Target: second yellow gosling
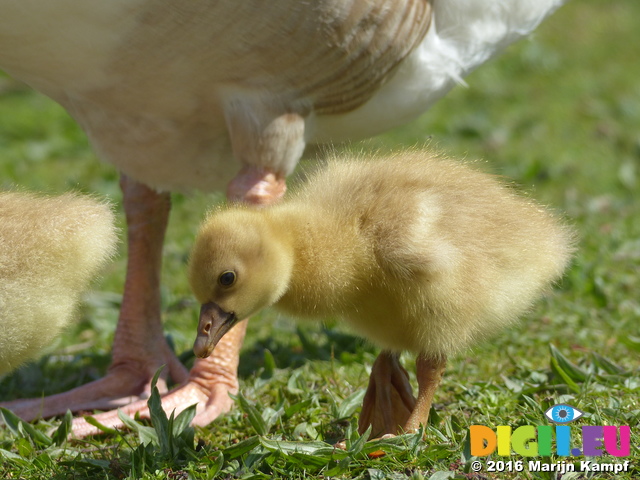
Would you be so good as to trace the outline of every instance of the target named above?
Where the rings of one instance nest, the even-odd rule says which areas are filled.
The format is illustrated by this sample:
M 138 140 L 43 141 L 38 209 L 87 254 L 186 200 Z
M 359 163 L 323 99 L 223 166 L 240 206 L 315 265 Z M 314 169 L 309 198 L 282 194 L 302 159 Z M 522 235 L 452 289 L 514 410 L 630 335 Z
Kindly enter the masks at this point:
M 47 197 L 21 192 L 0 192 L 0 374 L 11 371 L 27 360 L 37 357 L 70 322 L 82 292 L 114 253 L 117 238 L 113 215 L 109 206 L 92 198 L 69 193 L 55 197 Z

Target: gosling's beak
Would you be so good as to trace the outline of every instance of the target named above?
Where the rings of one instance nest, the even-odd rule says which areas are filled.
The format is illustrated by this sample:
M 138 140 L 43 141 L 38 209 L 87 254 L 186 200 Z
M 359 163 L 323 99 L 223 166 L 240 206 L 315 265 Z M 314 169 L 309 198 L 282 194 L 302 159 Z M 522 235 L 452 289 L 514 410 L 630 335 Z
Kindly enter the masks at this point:
M 216 303 L 211 302 L 201 305 L 198 329 L 198 334 L 193 349 L 196 356 L 200 358 L 206 358 L 212 353 L 215 347 L 220 340 L 238 321 L 234 312 L 227 312 L 220 308 Z

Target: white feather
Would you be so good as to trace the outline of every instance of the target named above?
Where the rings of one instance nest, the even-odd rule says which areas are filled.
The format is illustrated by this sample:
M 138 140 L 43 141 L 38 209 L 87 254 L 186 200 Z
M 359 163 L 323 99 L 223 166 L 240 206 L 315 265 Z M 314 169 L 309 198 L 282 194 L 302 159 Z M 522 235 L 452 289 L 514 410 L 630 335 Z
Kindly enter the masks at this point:
M 435 0 L 434 5 L 433 23 L 421 44 L 401 63 L 393 77 L 364 105 L 356 110 L 340 116 L 318 117 L 308 135 L 309 141 L 343 141 L 348 139 L 372 136 L 410 121 L 423 113 L 457 84 L 464 84 L 463 78 L 476 68 L 517 40 L 531 33 L 542 21 L 562 4 L 564 0 L 505 0 L 488 2 L 480 0 Z

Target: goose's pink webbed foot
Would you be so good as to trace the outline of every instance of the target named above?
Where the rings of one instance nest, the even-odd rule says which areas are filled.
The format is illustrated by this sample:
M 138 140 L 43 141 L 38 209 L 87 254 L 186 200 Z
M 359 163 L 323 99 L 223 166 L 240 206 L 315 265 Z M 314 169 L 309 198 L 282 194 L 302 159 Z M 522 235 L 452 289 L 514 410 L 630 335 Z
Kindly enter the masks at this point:
M 204 360 L 198 359 L 192 369 L 186 382 L 162 397 L 162 407 L 169 416 L 174 410 L 176 415 L 193 404 L 197 404 L 196 415 L 192 423 L 197 426 L 206 426 L 218 417 L 231 409 L 233 402 L 229 394 L 235 394 L 238 390 L 237 370 L 240 350 L 246 330 L 247 320 L 236 325 L 220 342 L 213 355 Z M 99 429 L 89 423 L 83 418 L 76 418 L 73 424 L 73 434 L 79 438 L 101 433 Z M 120 409 L 129 416 L 139 415 L 142 419 L 150 417 L 146 399 L 141 399 Z M 117 409 L 93 416 L 97 421 L 110 428 L 120 428 L 124 426 L 118 415 Z
M 229 395 L 237 393 L 238 389 L 237 371 L 239 356 L 248 321 L 238 323 L 219 343 L 210 357 L 197 360 L 186 381 L 175 389 L 162 397 L 163 408 L 169 414 L 175 410 L 176 414 L 193 404 L 198 403 L 196 416 L 193 421 L 194 425 L 205 426 L 231 409 L 233 402 Z M 284 177 L 264 169 L 245 166 L 234 180 L 230 183 L 227 194 L 230 199 L 260 206 L 268 205 L 275 202 L 284 195 L 286 188 Z M 149 413 L 146 399 L 141 399 L 121 409 L 130 416 L 137 414 L 143 418 L 149 418 Z M 123 427 L 116 410 L 93 416 L 97 421 L 110 428 Z M 73 428 L 75 436 L 85 436 L 99 433 L 99 430 L 82 419 L 75 419 Z

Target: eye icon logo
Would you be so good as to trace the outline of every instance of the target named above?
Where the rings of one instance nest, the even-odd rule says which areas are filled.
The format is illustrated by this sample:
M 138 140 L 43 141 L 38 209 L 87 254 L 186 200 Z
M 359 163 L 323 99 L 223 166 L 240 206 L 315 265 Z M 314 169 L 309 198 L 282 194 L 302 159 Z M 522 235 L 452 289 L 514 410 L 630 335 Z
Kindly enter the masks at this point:
M 584 415 L 584 413 L 578 409 L 569 405 L 565 404 L 559 404 L 548 408 L 544 415 L 551 421 L 555 423 L 562 424 L 566 424 L 578 419 Z

